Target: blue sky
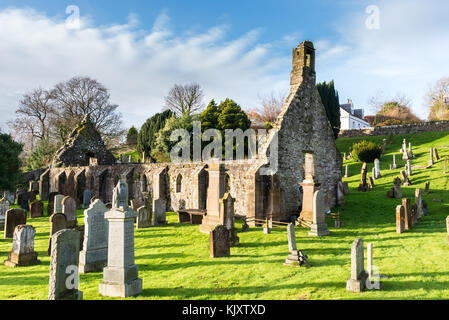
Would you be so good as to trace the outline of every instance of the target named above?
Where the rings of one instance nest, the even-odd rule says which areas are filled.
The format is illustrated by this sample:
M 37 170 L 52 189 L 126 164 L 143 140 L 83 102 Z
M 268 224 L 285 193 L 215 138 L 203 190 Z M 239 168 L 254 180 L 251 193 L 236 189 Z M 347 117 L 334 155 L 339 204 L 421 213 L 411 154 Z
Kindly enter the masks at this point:
M 449 47 L 449 2 L 441 0 L 425 1 L 414 0 L 270 1 L 99 1 L 15 1 L 0 0 L 0 129 L 7 131 L 6 121 L 10 120 L 22 94 L 40 86 L 46 88 L 77 75 L 88 75 L 102 82 L 111 92 L 112 102 L 119 104 L 126 126 L 139 126 L 149 117 L 162 109 L 164 96 L 173 84 L 197 82 L 203 87 L 207 100 L 213 98 L 219 101 L 227 97 L 233 98 L 246 109 L 258 107 L 260 98 L 272 92 L 288 92 L 292 48 L 305 39 L 313 41 L 317 50 L 317 81 L 335 80 L 342 104 L 350 97 L 357 107 L 365 107 L 365 114 L 372 112 L 368 107 L 369 98 L 375 96 L 387 99 L 399 94 L 405 95 L 412 101 L 412 110 L 424 119 L 428 113 L 424 98 L 429 86 L 442 77 L 449 76 L 449 60 L 447 54 Z M 67 28 L 66 8 L 71 5 L 79 7 L 81 23 L 78 29 Z M 374 4 L 379 11 L 379 29 L 368 28 L 366 22 L 372 15 L 365 10 Z

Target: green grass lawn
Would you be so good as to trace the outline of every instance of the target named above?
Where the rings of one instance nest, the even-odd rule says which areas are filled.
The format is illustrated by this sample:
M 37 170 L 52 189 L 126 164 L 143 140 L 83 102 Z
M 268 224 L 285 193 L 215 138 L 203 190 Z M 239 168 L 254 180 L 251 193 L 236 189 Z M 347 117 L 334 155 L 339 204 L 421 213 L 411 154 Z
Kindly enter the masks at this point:
M 209 235 L 199 233 L 198 226 L 173 224 L 135 231 L 136 264 L 139 268 L 139 275 L 143 280 L 143 293 L 134 299 L 311 299 L 449 299 L 449 248 L 445 223 L 445 219 L 449 212 L 447 205 L 449 198 L 446 191 L 449 175 L 442 175 L 443 160 L 438 161 L 431 169 L 415 169 L 411 180 L 414 186 L 402 187 L 404 197 L 410 197 L 414 203 L 414 192 L 417 187 L 424 189 L 425 182 L 431 179 L 431 193 L 422 197 L 427 201 L 430 216 L 426 216 L 411 230 L 399 235 L 395 231 L 395 210 L 402 200 L 385 198 L 387 190 L 393 186 L 393 178 L 398 176 L 401 169 L 389 171 L 389 165 L 392 161 L 392 154 L 396 152 L 398 167 L 403 168 L 404 162 L 399 152 L 404 136 L 397 135 L 380 161 L 382 178 L 375 181 L 376 188 L 363 194 L 356 191 L 360 175 L 361 164 L 345 161 L 350 167 L 350 178 L 346 179 L 349 183 L 352 192 L 345 197 L 346 205 L 333 211 L 341 210 L 342 228 L 335 230 L 332 219 L 327 220 L 332 235 L 320 238 L 308 236 L 305 228 L 296 228 L 298 247 L 308 255 L 311 268 L 284 267 L 283 263 L 288 254 L 286 228 L 274 228 L 271 234 L 264 235 L 261 228 L 252 228 L 248 233 L 239 233 L 241 245 L 231 248 L 231 257 L 213 259 L 209 257 Z M 49 228 L 48 217 L 26 221 L 37 229 L 35 244 L 41 265 L 14 269 L 0 265 L 0 299 L 46 299 L 48 294 L 49 258 L 46 254 L 48 244 Z M 351 244 L 356 237 L 362 237 L 365 243 L 372 242 L 374 246 L 374 263 L 388 279 L 384 279 L 384 291 L 346 292 L 346 281 L 350 275 L 350 260 Z M 412 161 L 412 165 L 425 165 L 429 160 L 429 147 L 449 145 L 449 132 L 412 134 L 406 137 L 413 145 L 413 151 L 417 158 Z M 99 295 L 98 286 L 102 279 L 102 272 L 80 276 L 80 290 L 84 292 L 84 300 L 109 299 Z M 4 261 L 12 247 L 12 239 L 0 239 L 0 259 Z M 362 138 L 337 139 L 339 150 L 344 153 L 354 143 Z M 167 219 L 169 223 L 177 223 L 176 215 L 169 212 Z M 449 148 L 438 148 L 441 158 L 449 154 Z M 366 139 L 380 143 L 384 137 L 371 137 Z M 236 222 L 237 229 L 241 231 L 241 222 Z M 82 210 L 77 219 L 82 224 Z M 443 203 L 433 202 L 434 198 L 443 200 Z M 368 171 L 370 176 L 373 164 L 369 164 Z

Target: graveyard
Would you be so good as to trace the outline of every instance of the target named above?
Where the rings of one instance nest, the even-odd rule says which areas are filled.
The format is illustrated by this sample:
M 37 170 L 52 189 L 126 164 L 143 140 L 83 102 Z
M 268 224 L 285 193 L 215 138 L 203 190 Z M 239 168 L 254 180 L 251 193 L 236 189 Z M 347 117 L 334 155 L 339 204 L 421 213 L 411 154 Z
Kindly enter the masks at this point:
M 167 212 L 167 224 L 134 230 L 135 242 L 135 263 L 143 283 L 143 291 L 138 295 L 126 299 L 135 300 L 181 299 L 204 300 L 210 299 L 229 300 L 271 299 L 276 300 L 354 299 L 449 299 L 449 267 L 446 262 L 449 248 L 446 224 L 449 174 L 443 174 L 444 157 L 449 155 L 449 132 L 425 132 L 416 134 L 394 136 L 380 159 L 381 177 L 375 180 L 375 187 L 365 192 L 358 192 L 361 164 L 351 160 L 345 160 L 342 167 L 349 165 L 349 177 L 342 180 L 349 182 L 350 193 L 345 196 L 345 204 L 331 209 L 333 213 L 340 212 L 341 228 L 335 228 L 333 219 L 326 217 L 330 235 L 322 237 L 309 236 L 309 228 L 295 226 L 297 247 L 308 256 L 310 267 L 295 267 L 283 265 L 288 253 L 287 233 L 285 227 L 273 227 L 270 234 L 264 234 L 262 227 L 250 227 L 249 232 L 242 232 L 242 221 L 237 218 L 235 223 L 240 241 L 239 245 L 230 248 L 230 257 L 211 258 L 209 251 L 209 235 L 198 232 L 198 226 L 179 222 L 175 212 Z M 32 225 L 36 231 L 34 247 L 40 263 L 32 266 L 12 268 L 1 264 L 0 299 L 15 299 L 44 300 L 48 298 L 50 258 L 47 254 L 50 225 L 48 216 L 30 219 L 28 214 L 27 223 Z M 396 206 L 401 205 L 401 199 L 387 198 L 386 193 L 393 185 L 393 179 L 399 175 L 405 164 L 399 151 L 404 138 L 413 144 L 412 166 L 427 166 L 429 159 L 429 148 L 436 147 L 441 158 L 429 169 L 414 168 L 411 178 L 412 186 L 402 186 L 402 198 L 409 198 L 413 204 L 416 187 L 424 190 L 426 181 L 430 181 L 430 193 L 421 195 L 427 203 L 429 215 L 423 217 L 412 228 L 400 234 L 396 233 Z M 362 238 L 365 244 L 373 243 L 373 263 L 386 278 L 382 278 L 383 289 L 354 293 L 346 290 L 346 282 L 351 272 L 351 245 L 356 238 Z M 102 271 L 79 275 L 79 290 L 83 292 L 83 300 L 116 299 L 100 295 L 98 287 L 104 277 Z M 381 145 L 386 136 L 357 138 L 341 138 L 335 142 L 342 153 L 359 140 L 372 140 Z M 5 239 L 0 239 L 0 260 L 6 260 L 11 249 L 13 239 Z M 77 220 L 79 225 L 83 225 L 83 209 L 77 209 Z M 389 170 L 393 154 L 396 154 L 397 169 Z M 372 162 L 367 169 L 369 177 L 373 166 Z M 44 211 L 46 214 L 48 202 L 44 201 Z

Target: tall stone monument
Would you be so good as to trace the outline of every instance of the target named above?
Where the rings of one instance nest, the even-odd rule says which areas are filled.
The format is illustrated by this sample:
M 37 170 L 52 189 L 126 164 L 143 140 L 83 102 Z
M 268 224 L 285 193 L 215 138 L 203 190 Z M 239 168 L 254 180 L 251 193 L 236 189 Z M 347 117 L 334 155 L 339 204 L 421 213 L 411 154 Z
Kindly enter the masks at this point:
M 103 281 L 99 286 L 100 295 L 112 297 L 126 297 L 138 295 L 142 292 L 142 279 L 138 278 L 138 267 L 135 263 L 134 248 L 134 220 L 137 216 L 137 212 L 128 207 L 128 185 L 124 180 L 120 180 L 113 191 L 112 210 L 105 212 L 105 217 L 108 221 L 108 235 L 109 233 L 108 248 L 114 248 L 108 251 L 108 256 L 107 265 L 104 269 L 103 276 Z
M 199 227 L 200 232 L 204 233 L 208 233 L 214 229 L 218 225 L 224 225 L 224 217 L 220 217 L 220 199 L 223 198 L 225 191 L 225 169 L 223 164 L 215 162 L 211 162 L 207 170 L 209 174 L 209 186 L 207 192 L 207 200 L 206 207 L 207 215 L 203 218 L 202 223 Z
M 313 222 L 313 215 L 314 195 L 316 191 L 320 189 L 320 184 L 315 183 L 315 166 L 314 153 L 311 151 L 304 151 L 304 179 L 301 184 L 303 193 L 302 202 L 302 210 L 300 214 L 301 218 L 308 222 Z
M 328 227 L 325 220 L 325 193 L 318 189 L 315 193 L 313 200 L 313 222 L 311 225 L 311 229 L 308 235 L 315 236 L 325 236 L 330 234 Z

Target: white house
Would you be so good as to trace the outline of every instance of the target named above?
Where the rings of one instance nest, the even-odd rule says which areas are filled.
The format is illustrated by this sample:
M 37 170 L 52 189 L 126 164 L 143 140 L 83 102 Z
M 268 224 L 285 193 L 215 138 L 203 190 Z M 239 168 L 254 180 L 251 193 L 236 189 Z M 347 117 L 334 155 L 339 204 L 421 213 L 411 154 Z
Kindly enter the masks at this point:
M 363 119 L 364 115 L 364 109 L 354 109 L 354 106 L 352 100 L 348 99 L 347 104 L 340 105 L 340 117 L 341 125 L 340 130 L 360 129 L 369 128 L 371 127 L 369 123 Z

